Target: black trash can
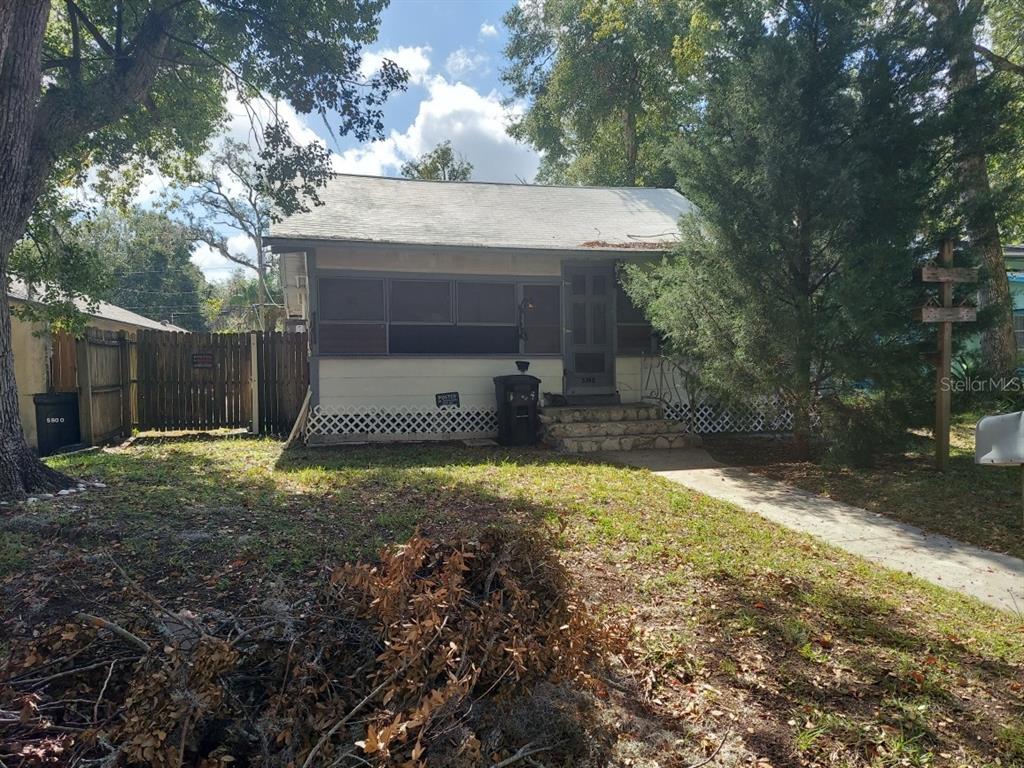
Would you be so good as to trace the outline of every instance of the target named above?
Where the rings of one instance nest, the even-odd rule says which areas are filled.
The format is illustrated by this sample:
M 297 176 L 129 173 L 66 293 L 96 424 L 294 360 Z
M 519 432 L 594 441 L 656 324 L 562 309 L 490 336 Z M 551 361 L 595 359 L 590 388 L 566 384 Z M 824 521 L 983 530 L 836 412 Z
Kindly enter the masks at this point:
M 80 431 L 78 397 L 77 393 L 63 393 L 61 394 L 38 394 L 33 397 L 35 405 L 39 456 L 50 455 L 65 447 L 81 443 Z
M 516 374 L 494 377 L 499 429 L 498 443 L 507 446 L 524 446 L 536 444 L 539 434 L 538 401 L 540 378 L 524 374 Z

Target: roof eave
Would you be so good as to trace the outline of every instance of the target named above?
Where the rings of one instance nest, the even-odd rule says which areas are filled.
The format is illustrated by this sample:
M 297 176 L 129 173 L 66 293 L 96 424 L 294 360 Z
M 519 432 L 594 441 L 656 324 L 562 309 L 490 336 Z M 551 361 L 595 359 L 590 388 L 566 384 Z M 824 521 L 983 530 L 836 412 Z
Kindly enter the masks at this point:
M 581 247 L 522 245 L 473 244 L 441 242 L 419 242 L 346 238 L 320 238 L 291 235 L 271 235 L 264 238 L 264 242 L 278 252 L 291 249 L 302 249 L 327 245 L 334 246 L 354 245 L 399 246 L 422 248 L 461 248 L 479 250 L 525 251 L 554 253 L 599 254 L 633 255 L 648 254 L 665 254 L 674 249 L 676 243 L 659 243 L 657 247 L 650 248 L 624 247 Z
M 78 311 L 82 314 L 95 319 L 115 323 L 119 323 L 132 326 L 139 329 L 152 330 L 163 330 L 188 333 L 187 329 L 172 325 L 165 325 L 153 320 L 149 319 L 152 325 L 147 325 L 120 318 L 115 318 L 105 315 L 79 309 Z M 9 300 L 13 302 L 20 302 L 24 304 L 30 304 L 41 307 L 46 307 L 45 302 L 32 298 L 27 298 L 13 295 L 8 293 Z

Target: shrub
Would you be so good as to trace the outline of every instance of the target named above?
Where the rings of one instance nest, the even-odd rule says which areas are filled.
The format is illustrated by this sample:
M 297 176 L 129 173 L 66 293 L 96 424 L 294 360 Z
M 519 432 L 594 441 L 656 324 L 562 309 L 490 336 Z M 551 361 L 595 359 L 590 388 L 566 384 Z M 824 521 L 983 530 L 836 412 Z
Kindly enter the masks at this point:
M 880 393 L 862 392 L 839 400 L 831 401 L 823 412 L 822 429 L 828 442 L 827 459 L 836 463 L 862 467 L 872 466 L 880 456 L 905 448 L 909 441 L 908 427 L 920 421 L 920 404 L 910 400 Z

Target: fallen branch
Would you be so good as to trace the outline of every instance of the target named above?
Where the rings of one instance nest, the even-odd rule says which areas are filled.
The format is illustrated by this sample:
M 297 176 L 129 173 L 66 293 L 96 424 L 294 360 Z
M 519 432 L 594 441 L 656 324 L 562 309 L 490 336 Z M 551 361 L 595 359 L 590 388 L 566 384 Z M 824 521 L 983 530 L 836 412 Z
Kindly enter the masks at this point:
M 706 758 L 688 766 L 685 768 L 700 768 L 712 762 L 722 749 L 727 739 L 731 732 L 731 728 L 726 731 L 726 732 L 722 739 L 714 751 Z
M 110 667 L 94 706 L 93 713 L 93 721 L 96 722 L 99 720 L 99 708 L 108 686 L 116 665 L 117 663 L 117 658 L 111 662 Z
M 147 654 L 152 652 L 152 647 L 147 643 L 121 626 L 100 617 L 82 612 L 79 612 L 74 615 L 76 619 L 95 627 L 107 629 L 127 641 L 133 644 Z
M 99 662 L 58 672 L 44 677 L 24 679 L 15 679 L 9 682 L 13 687 L 18 688 L 25 686 L 35 686 L 61 678 L 71 676 L 98 668 L 108 666 L 108 661 L 104 660 Z M 132 656 L 130 657 L 119 657 L 114 661 L 138 661 L 139 657 Z
M 447 622 L 447 616 L 438 627 L 434 636 L 429 642 L 425 643 L 418 653 L 367 694 L 363 699 L 342 718 L 337 722 L 321 737 L 303 762 L 302 768 L 309 768 L 313 759 L 320 750 L 338 730 L 348 722 L 388 686 L 401 676 L 410 666 L 422 656 L 441 634 Z
M 516 753 L 505 759 L 496 763 L 492 764 L 491 768 L 504 768 L 517 762 L 525 759 L 535 754 L 553 749 L 553 746 L 543 746 L 535 747 L 530 743 L 520 748 Z

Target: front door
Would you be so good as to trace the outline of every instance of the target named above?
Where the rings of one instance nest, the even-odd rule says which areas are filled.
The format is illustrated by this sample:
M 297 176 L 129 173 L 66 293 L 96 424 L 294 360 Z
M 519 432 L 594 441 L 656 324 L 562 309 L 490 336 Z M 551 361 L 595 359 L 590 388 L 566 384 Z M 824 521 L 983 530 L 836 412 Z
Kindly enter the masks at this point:
M 613 265 L 578 265 L 564 264 L 563 269 L 563 295 L 565 342 L 563 346 L 564 370 L 564 395 L 569 396 L 610 396 L 615 394 L 614 340 L 615 320 L 615 274 Z

